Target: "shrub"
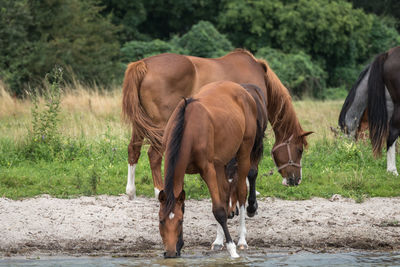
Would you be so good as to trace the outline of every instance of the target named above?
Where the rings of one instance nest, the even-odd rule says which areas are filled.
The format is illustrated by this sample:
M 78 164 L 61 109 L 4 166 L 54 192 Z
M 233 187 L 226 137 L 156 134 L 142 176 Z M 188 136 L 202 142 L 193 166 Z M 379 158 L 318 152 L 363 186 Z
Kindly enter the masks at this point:
M 286 54 L 278 50 L 269 47 L 265 47 L 258 50 L 256 56 L 267 60 L 270 66 L 276 73 L 281 80 L 289 89 L 294 96 L 301 97 L 307 95 L 312 97 L 323 98 L 323 93 L 322 91 L 325 87 L 326 74 L 319 65 L 312 61 L 310 56 L 303 52 L 299 52 L 295 54 Z
M 151 41 L 132 41 L 125 43 L 121 50 L 122 58 L 122 62 L 127 63 L 139 60 L 143 58 L 163 53 L 184 53 L 183 49 L 178 47 L 171 43 L 166 42 L 161 40 L 156 39 Z
M 173 38 L 171 42 L 176 44 L 186 50 L 188 54 L 195 56 L 204 57 L 217 57 L 222 56 L 233 49 L 231 42 L 223 35 L 216 30 L 212 23 L 205 21 L 201 21 L 195 25 L 185 34 L 182 37 L 178 38 L 177 37 Z

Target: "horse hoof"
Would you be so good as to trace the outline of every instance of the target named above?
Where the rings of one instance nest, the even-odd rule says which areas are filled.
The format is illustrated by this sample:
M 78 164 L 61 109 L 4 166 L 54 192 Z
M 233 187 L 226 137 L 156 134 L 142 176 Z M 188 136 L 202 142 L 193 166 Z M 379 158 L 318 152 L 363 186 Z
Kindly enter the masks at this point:
M 132 200 L 136 198 L 136 195 L 128 195 L 128 200 Z
M 241 250 L 247 250 L 248 249 L 248 245 L 246 244 L 240 244 L 239 246 L 238 244 L 238 249 Z
M 221 251 L 222 250 L 224 246 L 219 244 L 214 244 L 211 246 L 211 250 L 216 251 Z

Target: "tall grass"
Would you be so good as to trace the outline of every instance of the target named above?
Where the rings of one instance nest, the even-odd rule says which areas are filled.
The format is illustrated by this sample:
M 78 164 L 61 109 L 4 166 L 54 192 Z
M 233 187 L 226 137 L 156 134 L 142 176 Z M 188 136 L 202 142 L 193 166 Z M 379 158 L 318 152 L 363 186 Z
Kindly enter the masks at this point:
M 30 154 L 27 137 L 32 128 L 32 116 L 31 111 L 33 104 L 30 99 L 15 99 L 0 85 L 0 196 L 15 198 L 28 197 L 45 193 L 60 197 L 71 197 L 79 195 L 106 194 L 124 194 L 127 171 L 127 147 L 131 131 L 129 125 L 123 124 L 120 116 L 121 92 L 120 88 L 109 91 L 98 88 L 86 88 L 78 82 L 62 89 L 58 127 L 60 141 L 57 149 L 51 146 L 43 146 L 40 154 Z M 341 136 L 335 136 L 331 129 L 336 127 L 338 115 L 343 101 L 324 101 L 304 100 L 294 102 L 296 111 L 304 130 L 311 130 L 316 132 L 308 137 L 309 145 L 303 157 L 303 182 L 299 187 L 288 188 L 281 185 L 282 180 L 275 168 L 269 153 L 274 142 L 272 127 L 267 128 L 264 157 L 260 164 L 259 177 L 257 181 L 257 190 L 264 196 L 273 196 L 288 199 L 305 199 L 315 196 L 327 198 L 337 193 L 360 201 L 369 196 L 400 196 L 400 179 L 386 172 L 386 158 L 373 159 L 369 141 L 355 143 Z M 146 151 L 148 147 L 144 145 L 137 169 L 136 182 L 138 195 L 153 196 L 153 185 Z M 197 174 L 185 177 L 185 189 L 189 198 L 209 197 L 207 187 Z M 38 97 L 39 111 L 44 109 L 47 100 L 43 97 Z

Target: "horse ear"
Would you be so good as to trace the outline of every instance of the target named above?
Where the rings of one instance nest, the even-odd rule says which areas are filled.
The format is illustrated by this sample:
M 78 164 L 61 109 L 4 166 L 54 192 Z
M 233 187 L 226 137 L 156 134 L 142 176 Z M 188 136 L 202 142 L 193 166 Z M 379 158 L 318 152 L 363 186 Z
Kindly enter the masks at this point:
M 183 203 L 185 199 L 185 192 L 183 189 L 182 191 L 178 197 L 177 200 L 178 203 Z
M 162 203 L 166 201 L 166 195 L 164 191 L 165 190 L 161 190 L 159 193 L 158 198 L 159 202 Z
M 308 132 L 303 132 L 301 135 L 301 137 L 305 137 L 315 132 L 311 131 L 306 131 Z

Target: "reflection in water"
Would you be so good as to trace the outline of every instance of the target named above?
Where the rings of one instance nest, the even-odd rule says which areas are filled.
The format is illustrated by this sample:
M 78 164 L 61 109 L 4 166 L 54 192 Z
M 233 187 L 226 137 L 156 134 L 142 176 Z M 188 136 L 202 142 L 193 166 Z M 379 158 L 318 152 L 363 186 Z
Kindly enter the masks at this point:
M 157 266 L 161 267 L 166 266 L 229 266 L 233 265 L 240 266 L 400 266 L 400 252 L 384 253 L 349 252 L 347 253 L 304 253 L 302 252 L 293 254 L 287 253 L 246 254 L 242 252 L 242 257 L 238 259 L 232 259 L 224 253 L 211 253 L 208 255 L 203 255 L 199 253 L 185 256 L 175 259 L 164 259 L 160 256 L 149 258 L 145 256 L 136 258 L 125 257 L 121 258 L 103 257 L 46 257 L 38 259 L 10 258 L 4 258 L 0 259 L 0 266 L 83 266 L 87 267 L 92 266 L 128 267 L 133 266 Z

